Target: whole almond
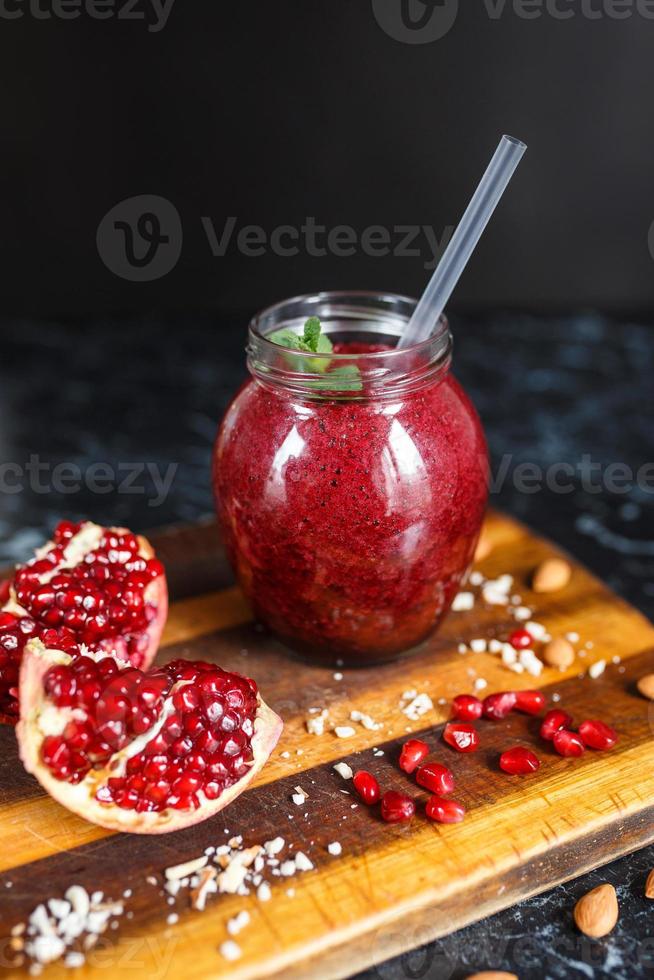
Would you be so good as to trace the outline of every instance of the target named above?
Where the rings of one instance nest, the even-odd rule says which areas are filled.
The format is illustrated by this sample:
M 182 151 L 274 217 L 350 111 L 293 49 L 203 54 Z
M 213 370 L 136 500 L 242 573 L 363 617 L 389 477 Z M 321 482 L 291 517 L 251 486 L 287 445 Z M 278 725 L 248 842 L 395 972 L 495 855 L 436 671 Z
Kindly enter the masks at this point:
M 493 549 L 493 543 L 490 532 L 487 525 L 483 524 L 481 532 L 477 544 L 474 556 L 474 561 L 475 563 L 483 561 L 487 557 L 488 557 Z
M 654 674 L 642 676 L 637 683 L 638 691 L 646 698 L 650 700 L 654 700 Z
M 516 974 L 500 971 L 482 971 L 469 976 L 467 980 L 487 980 L 519 980 Z
M 574 920 L 580 931 L 591 938 L 600 938 L 610 933 L 618 921 L 619 909 L 615 890 L 612 885 L 605 883 L 593 889 L 581 898 L 577 903 L 574 910 Z
M 543 659 L 547 665 L 563 669 L 571 666 L 575 658 L 575 652 L 571 643 L 566 639 L 562 637 L 557 637 L 548 642 L 544 648 L 542 653 Z
M 538 593 L 548 593 L 557 591 L 565 587 L 571 579 L 571 568 L 568 562 L 563 559 L 557 558 L 552 558 L 544 561 L 538 566 L 533 575 L 532 582 L 532 590 Z
M 646 882 L 645 889 L 645 897 L 649 899 L 654 899 L 654 868 L 649 874 Z

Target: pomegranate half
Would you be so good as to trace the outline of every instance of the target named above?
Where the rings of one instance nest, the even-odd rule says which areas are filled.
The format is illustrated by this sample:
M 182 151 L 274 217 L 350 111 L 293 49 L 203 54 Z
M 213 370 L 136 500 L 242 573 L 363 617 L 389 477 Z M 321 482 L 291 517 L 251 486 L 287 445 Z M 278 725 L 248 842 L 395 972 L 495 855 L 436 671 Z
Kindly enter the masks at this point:
M 238 797 L 264 765 L 282 733 L 282 720 L 265 704 L 252 680 L 205 662 L 174 661 L 147 673 L 103 653 L 49 649 L 38 639 L 27 642 L 20 670 L 20 720 L 16 729 L 22 762 L 54 799 L 81 816 L 108 829 L 152 834 L 170 832 L 207 819 Z
M 91 522 L 73 523 L 63 520 L 56 528 L 52 540 L 37 551 L 34 558 L 16 570 L 12 578 L 0 585 L 0 721 L 16 723 L 18 711 L 17 692 L 18 671 L 25 643 L 32 638 L 41 638 L 46 645 L 80 643 L 108 652 L 139 667 L 148 667 L 156 654 L 167 615 L 168 601 L 164 571 L 148 541 L 124 528 L 105 528 Z

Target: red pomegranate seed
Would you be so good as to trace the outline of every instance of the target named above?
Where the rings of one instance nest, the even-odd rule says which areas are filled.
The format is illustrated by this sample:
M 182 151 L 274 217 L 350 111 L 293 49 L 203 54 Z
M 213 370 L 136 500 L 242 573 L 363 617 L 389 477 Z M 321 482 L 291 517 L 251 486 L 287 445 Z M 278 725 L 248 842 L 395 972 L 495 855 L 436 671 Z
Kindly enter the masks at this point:
M 515 707 L 518 711 L 531 715 L 537 715 L 545 707 L 546 701 L 545 695 L 541 692 L 535 690 L 517 691 Z
M 387 791 L 383 796 L 381 800 L 381 814 L 384 821 L 393 823 L 409 821 L 414 816 L 415 810 L 415 804 L 409 797 L 400 793 L 393 791 Z
M 540 762 L 536 755 L 531 751 L 523 747 L 519 746 L 503 752 L 499 760 L 500 768 L 507 773 L 524 775 L 536 771 L 540 766 Z
M 526 649 L 530 647 L 534 641 L 534 639 L 527 629 L 522 628 L 514 631 L 510 634 L 508 642 L 517 650 Z
M 516 705 L 517 697 L 516 692 L 503 692 L 487 696 L 483 702 L 483 713 L 485 717 L 495 720 L 503 720 L 513 709 Z
M 402 747 L 399 759 L 400 768 L 407 773 L 413 773 L 422 760 L 426 757 L 429 751 L 428 745 L 423 741 L 416 739 L 409 739 Z
M 416 775 L 416 782 L 421 786 L 440 796 L 450 794 L 454 789 L 454 777 L 451 771 L 445 766 L 438 763 L 428 763 L 418 769 Z
M 477 720 L 481 717 L 483 707 L 482 703 L 476 696 L 463 694 L 454 698 L 452 704 L 453 717 L 463 721 L 472 721 Z
M 564 757 L 580 757 L 585 751 L 585 747 L 583 742 L 578 734 L 565 729 L 561 729 L 554 733 L 553 740 L 553 745 L 557 753 Z
M 380 795 L 380 788 L 377 779 L 370 773 L 366 771 L 358 771 L 353 778 L 353 783 L 357 792 L 366 805 L 372 805 L 378 802 Z
M 432 796 L 426 805 L 426 815 L 431 819 L 439 823 L 450 824 L 461 822 L 465 816 L 465 809 L 463 805 L 452 799 L 444 799 L 438 796 Z
M 561 729 L 568 728 L 572 725 L 573 721 L 572 717 L 564 711 L 560 709 L 553 709 L 548 711 L 543 720 L 540 730 L 541 737 L 550 742 L 553 738 L 555 733 Z
M 615 730 L 600 720 L 586 720 L 578 727 L 578 732 L 585 745 L 590 748 L 601 751 L 608 750 L 614 747 L 618 739 L 618 735 Z
M 479 742 L 479 737 L 477 732 L 472 725 L 450 722 L 445 725 L 443 733 L 443 738 L 446 743 L 458 751 L 464 753 L 474 752 L 478 748 Z

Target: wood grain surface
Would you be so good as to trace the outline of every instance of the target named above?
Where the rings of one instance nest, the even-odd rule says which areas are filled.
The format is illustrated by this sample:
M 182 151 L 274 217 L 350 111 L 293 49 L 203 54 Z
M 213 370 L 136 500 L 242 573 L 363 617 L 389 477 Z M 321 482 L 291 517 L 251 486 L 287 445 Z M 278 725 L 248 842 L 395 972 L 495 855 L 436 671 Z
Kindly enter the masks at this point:
M 477 637 L 505 637 L 515 625 L 504 608 L 477 601 L 471 611 L 451 614 L 440 633 L 410 658 L 383 667 L 335 672 L 298 661 L 253 622 L 246 603 L 233 585 L 214 525 L 175 529 L 154 539 L 168 572 L 173 601 L 159 661 L 181 656 L 206 659 L 255 677 L 267 701 L 286 721 L 281 741 L 257 782 L 226 811 L 195 827 L 159 838 L 112 834 L 83 821 L 49 799 L 19 764 L 12 728 L 0 728 L 0 967 L 7 976 L 26 975 L 10 946 L 10 931 L 42 901 L 59 896 L 74 882 L 117 900 L 130 889 L 117 929 L 107 929 L 76 975 L 95 978 L 119 971 L 145 977 L 342 977 L 450 931 L 654 840 L 654 761 L 650 704 L 636 693 L 635 680 L 654 668 L 654 627 L 576 563 L 569 586 L 554 595 L 536 596 L 528 588 L 533 567 L 557 550 L 512 520 L 493 513 L 487 522 L 494 549 L 479 567 L 487 578 L 510 572 L 521 597 L 554 637 L 574 630 L 583 654 L 568 671 L 546 669 L 539 680 L 509 672 L 495 655 L 457 652 L 459 644 Z M 473 755 L 456 755 L 439 738 L 451 697 L 473 686 L 475 677 L 488 681 L 485 692 L 538 686 L 576 718 L 601 717 L 616 725 L 621 739 L 612 753 L 587 752 L 581 759 L 563 760 L 538 738 L 539 721 L 515 714 L 502 723 L 480 721 L 481 750 Z M 289 855 L 301 849 L 316 867 L 288 879 L 268 876 L 273 899 L 261 903 L 255 895 L 212 895 L 203 913 L 190 907 L 187 890 L 169 904 L 162 889 L 164 868 L 197 856 L 239 834 L 247 847 L 283 835 Z M 455 773 L 458 797 L 469 810 L 464 824 L 446 827 L 428 822 L 421 811 L 427 796 L 397 766 L 398 751 L 409 731 L 422 736 Z M 408 825 L 384 825 L 376 810 L 357 805 L 352 786 L 332 769 L 339 760 L 375 773 L 383 787 L 410 792 L 418 802 L 418 816 Z M 498 769 L 498 753 L 515 743 L 533 747 L 543 761 L 539 772 L 527 778 L 509 777 Z M 220 954 L 228 920 L 246 908 L 251 922 L 237 937 L 241 958 L 231 963 Z M 413 723 L 399 709 L 404 691 L 428 692 L 435 708 Z M 308 735 L 305 722 L 315 708 L 329 708 L 329 722 L 323 736 Z M 367 713 L 383 727 L 372 731 L 348 720 L 353 709 Z M 355 736 L 339 740 L 331 729 L 334 724 L 353 724 Z M 587 676 L 588 666 L 600 658 L 609 665 L 596 681 Z M 307 794 L 306 804 L 297 807 L 290 799 L 298 784 Z M 48 978 L 69 973 L 60 962 L 44 968 Z M 342 855 L 329 854 L 327 844 L 339 841 Z

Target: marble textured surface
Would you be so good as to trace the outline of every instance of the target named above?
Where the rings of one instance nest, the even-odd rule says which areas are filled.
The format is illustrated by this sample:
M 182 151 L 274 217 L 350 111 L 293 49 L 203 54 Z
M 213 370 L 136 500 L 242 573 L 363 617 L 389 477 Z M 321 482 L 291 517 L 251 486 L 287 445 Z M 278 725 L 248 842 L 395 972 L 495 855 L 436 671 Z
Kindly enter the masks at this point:
M 55 322 L 2 322 L 0 333 L 0 564 L 22 559 L 43 540 L 59 516 L 83 517 L 145 529 L 203 517 L 213 510 L 207 470 L 216 423 L 245 372 L 243 351 L 246 316 L 160 318 L 63 324 Z M 477 405 L 486 427 L 493 464 L 493 502 L 563 545 L 645 613 L 654 619 L 654 324 L 613 321 L 591 314 L 552 319 L 510 315 L 454 320 L 456 372 Z M 644 879 L 654 864 L 654 846 L 361 975 L 361 979 L 460 978 L 481 969 L 509 969 L 523 978 L 642 978 L 654 976 L 654 907 L 642 898 Z M 623 914 L 613 935 L 600 942 L 585 941 L 571 926 L 571 909 L 578 895 L 602 880 L 611 880 L 618 889 Z

